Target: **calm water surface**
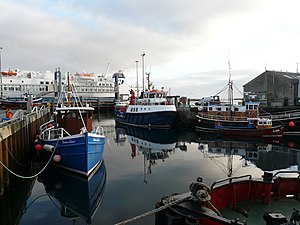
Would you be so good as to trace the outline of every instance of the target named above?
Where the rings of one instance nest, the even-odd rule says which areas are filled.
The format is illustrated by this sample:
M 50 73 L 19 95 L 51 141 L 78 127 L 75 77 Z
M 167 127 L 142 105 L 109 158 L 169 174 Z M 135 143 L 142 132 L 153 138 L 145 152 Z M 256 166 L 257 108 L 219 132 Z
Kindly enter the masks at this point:
M 285 139 L 257 141 L 241 140 L 237 142 L 232 140 L 222 140 L 215 137 L 197 134 L 192 130 L 146 130 L 127 127 L 115 127 L 115 123 L 112 117 L 108 115 L 102 115 L 100 122 L 94 121 L 103 126 L 107 137 L 104 156 L 104 163 L 93 177 L 88 181 L 60 171 L 48 171 L 36 179 L 33 188 L 28 194 L 28 198 L 24 199 L 23 212 L 20 212 L 19 219 L 11 218 L 12 224 L 15 220 L 19 225 L 50 224 L 96 224 L 111 225 L 125 220 L 153 209 L 156 203 L 164 196 L 174 193 L 187 192 L 189 183 L 201 176 L 209 186 L 216 180 L 231 176 L 237 176 L 251 173 L 253 177 L 261 177 L 263 170 L 272 170 L 289 168 L 293 165 L 298 165 L 300 158 L 296 140 Z M 145 224 L 152 225 L 156 224 L 153 215 L 129 224 Z M 0 216 L 9 217 L 1 207 Z M 100 204 L 97 210 L 95 207 Z

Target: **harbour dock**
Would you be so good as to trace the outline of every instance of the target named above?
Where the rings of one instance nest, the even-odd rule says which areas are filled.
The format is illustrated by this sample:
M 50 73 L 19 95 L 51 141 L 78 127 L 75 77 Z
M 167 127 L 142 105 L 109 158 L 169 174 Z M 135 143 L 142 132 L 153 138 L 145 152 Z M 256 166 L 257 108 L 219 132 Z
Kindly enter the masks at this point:
M 10 120 L 4 121 L 0 123 L 0 187 L 0 195 L 3 195 L 5 187 L 9 186 L 10 182 L 10 178 L 13 178 L 10 173 L 17 173 L 21 166 L 27 164 L 31 161 L 32 152 L 34 141 L 34 137 L 41 124 L 46 121 L 50 115 L 50 108 L 43 107 L 39 108 L 35 107 L 31 112 L 27 113 L 21 110 L 19 110 L 15 113 L 13 118 Z

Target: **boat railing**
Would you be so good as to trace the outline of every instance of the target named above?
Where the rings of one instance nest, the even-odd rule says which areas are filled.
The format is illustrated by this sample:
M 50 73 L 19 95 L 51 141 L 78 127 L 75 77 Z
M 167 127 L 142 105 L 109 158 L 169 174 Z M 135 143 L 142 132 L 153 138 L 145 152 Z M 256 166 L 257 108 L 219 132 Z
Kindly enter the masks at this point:
M 281 119 L 291 119 L 300 117 L 300 112 L 295 112 L 291 113 L 284 113 L 280 114 L 268 115 L 260 116 L 263 118 L 271 118 L 272 120 Z
M 293 174 L 298 175 L 297 178 L 300 178 L 300 171 L 280 171 L 276 172 L 273 176 L 273 177 L 277 176 L 281 174 L 286 174 L 284 175 L 289 174 Z
M 55 120 L 49 120 L 49 121 L 45 123 L 40 126 L 40 132 L 42 132 L 49 128 L 51 125 L 52 127 L 52 125 L 54 121 Z
M 98 134 L 99 135 L 103 135 L 104 133 L 103 127 L 99 126 L 98 125 L 92 133 Z
M 168 101 L 167 99 L 151 100 L 150 99 L 148 100 L 144 99 L 146 100 L 138 100 L 136 101 L 136 105 L 174 105 L 174 102 L 172 101 Z
M 227 183 L 231 183 L 236 180 L 240 180 L 246 178 L 248 178 L 248 180 L 252 180 L 252 176 L 250 175 L 241 175 L 243 176 L 233 177 L 232 177 L 216 181 L 211 185 L 211 191 L 217 184 L 220 185 L 222 183 L 229 182 Z
M 46 140 L 57 139 L 69 136 L 72 136 L 63 128 L 55 128 L 51 127 L 47 129 L 42 132 L 40 136 L 41 136 L 41 139 Z
M 19 119 L 23 120 L 24 116 L 24 111 L 21 109 L 20 109 L 16 111 L 13 115 L 12 119 Z
M 42 106 L 34 106 L 31 111 L 31 112 L 35 112 L 38 113 L 46 108 L 46 106 L 44 105 L 40 105 Z
M 243 121 L 247 122 L 247 117 L 232 116 L 216 115 L 210 115 L 202 113 L 200 116 L 204 118 L 212 119 L 213 120 L 228 121 Z

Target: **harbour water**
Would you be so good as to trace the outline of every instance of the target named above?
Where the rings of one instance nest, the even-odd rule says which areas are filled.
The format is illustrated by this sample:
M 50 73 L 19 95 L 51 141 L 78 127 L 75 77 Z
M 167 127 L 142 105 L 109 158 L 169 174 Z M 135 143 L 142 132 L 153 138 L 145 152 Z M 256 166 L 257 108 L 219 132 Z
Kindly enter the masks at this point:
M 250 174 L 254 177 L 261 177 L 264 171 L 270 171 L 282 169 L 297 169 L 300 162 L 300 145 L 294 140 L 288 138 L 255 140 L 245 140 L 223 139 L 209 135 L 196 133 L 193 129 L 155 130 L 139 129 L 123 126 L 116 127 L 112 114 L 102 114 L 98 123 L 103 127 L 107 138 L 104 156 L 104 162 L 94 175 L 88 180 L 76 177 L 71 174 L 55 170 L 48 170 L 33 180 L 34 185 L 28 192 L 23 205 L 20 203 L 20 214 L 15 218 L 9 218 L 13 215 L 6 212 L 6 204 L 10 204 L 16 194 L 24 187 L 18 184 L 21 178 L 15 178 L 13 183 L 14 187 L 9 186 L 4 196 L 0 197 L 0 216 L 4 217 L 0 221 L 11 221 L 5 225 L 15 224 L 25 225 L 70 224 L 95 224 L 112 225 L 154 209 L 156 203 L 164 196 L 189 191 L 189 183 L 201 176 L 206 184 L 210 185 L 216 180 L 232 176 Z M 129 224 L 155 224 L 154 214 Z

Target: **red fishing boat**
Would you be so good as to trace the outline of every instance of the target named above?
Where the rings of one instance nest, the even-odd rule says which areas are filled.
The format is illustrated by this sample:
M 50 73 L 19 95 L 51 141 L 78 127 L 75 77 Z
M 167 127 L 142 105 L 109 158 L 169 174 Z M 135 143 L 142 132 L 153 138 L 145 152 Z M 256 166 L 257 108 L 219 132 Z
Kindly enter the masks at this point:
M 240 136 L 255 137 L 279 137 L 283 136 L 284 131 L 284 127 L 281 125 L 274 126 L 272 125 L 272 121 L 271 119 L 261 118 L 249 118 L 247 119 L 248 123 L 246 125 L 234 126 L 232 126 L 224 124 L 220 121 L 216 120 L 216 121 L 213 128 L 208 128 L 196 126 L 196 129 L 202 131 L 213 132 L 219 134 L 223 136 L 240 137 Z
M 251 175 L 247 175 L 238 177 L 233 177 L 217 181 L 210 186 L 202 182 L 202 178 L 199 178 L 190 184 L 190 192 L 183 194 L 175 194 L 163 198 L 156 205 L 157 211 L 155 221 L 157 225 L 167 224 L 222 225 L 259 225 L 265 224 L 268 225 L 290 225 L 298 223 L 300 219 L 299 209 L 300 185 L 300 176 L 298 171 L 280 171 L 276 173 L 271 173 L 265 172 L 261 179 L 253 179 Z

